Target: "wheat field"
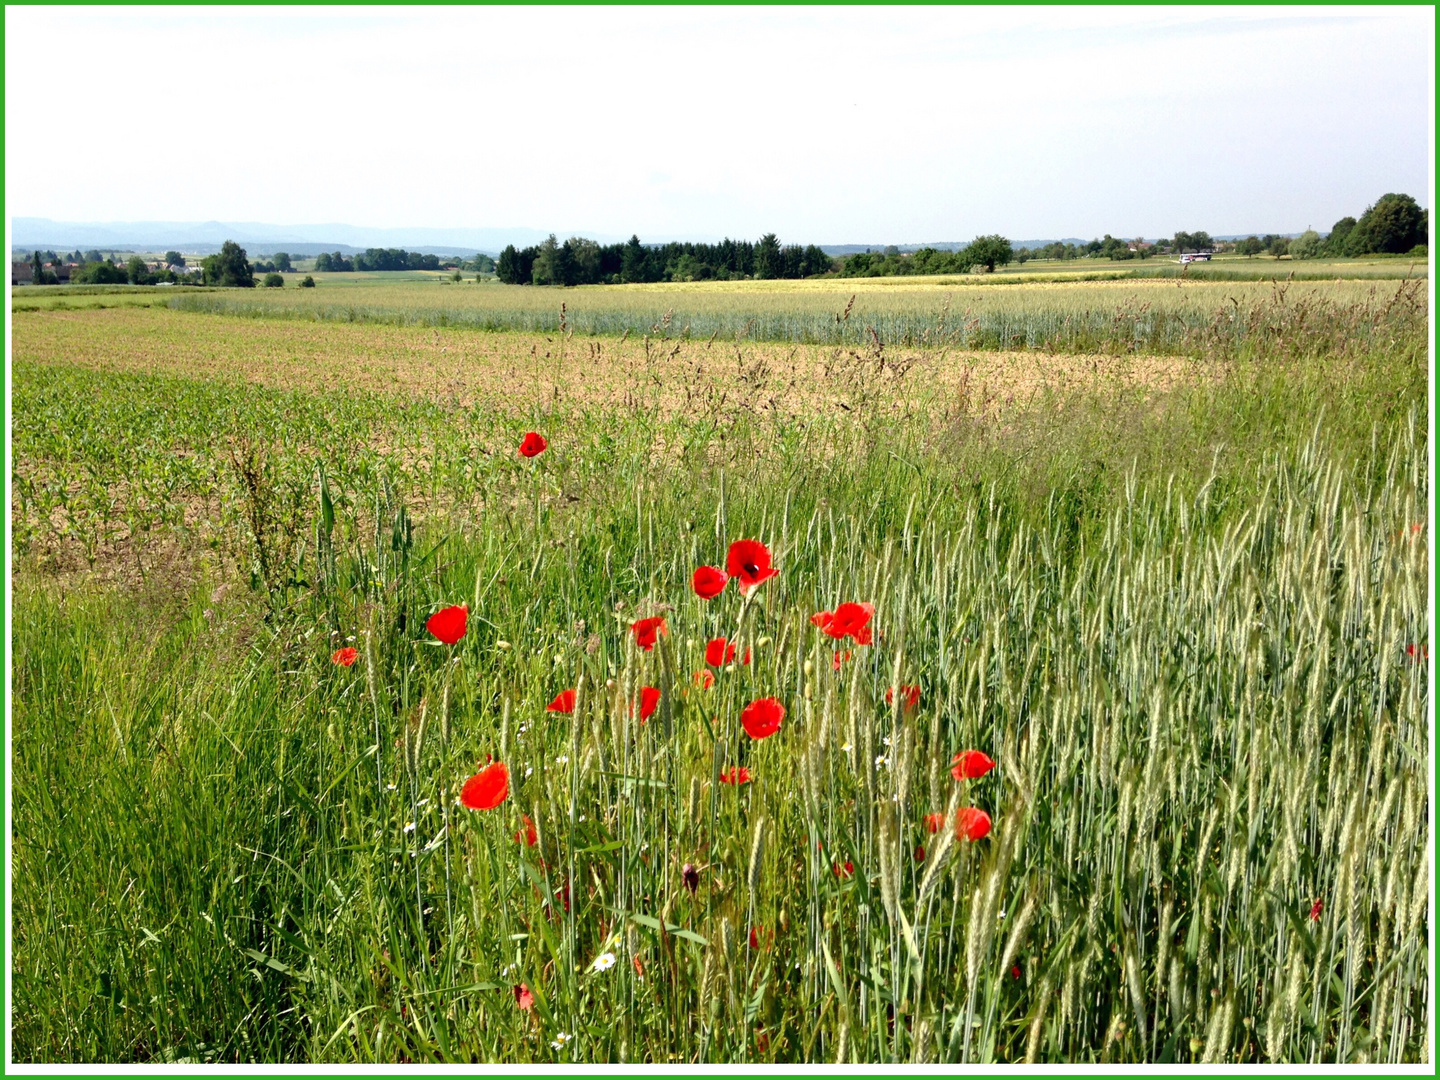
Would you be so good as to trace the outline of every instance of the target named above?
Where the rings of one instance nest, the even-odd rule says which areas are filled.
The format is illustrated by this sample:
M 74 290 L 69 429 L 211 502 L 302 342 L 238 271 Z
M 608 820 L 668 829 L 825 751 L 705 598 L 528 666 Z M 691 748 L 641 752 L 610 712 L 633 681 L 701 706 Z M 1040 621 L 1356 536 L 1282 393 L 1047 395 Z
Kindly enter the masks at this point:
M 486 286 L 348 288 L 360 318 L 339 318 L 316 296 L 200 294 L 164 307 L 15 310 L 12 502 L 14 1058 L 27 1062 L 1422 1063 L 1430 1062 L 1430 509 L 1425 295 L 1402 283 L 1258 286 L 1124 282 L 953 291 L 780 289 L 532 292 L 511 300 L 504 332 L 484 327 Z M 709 565 L 740 579 L 706 600 L 694 574 Z

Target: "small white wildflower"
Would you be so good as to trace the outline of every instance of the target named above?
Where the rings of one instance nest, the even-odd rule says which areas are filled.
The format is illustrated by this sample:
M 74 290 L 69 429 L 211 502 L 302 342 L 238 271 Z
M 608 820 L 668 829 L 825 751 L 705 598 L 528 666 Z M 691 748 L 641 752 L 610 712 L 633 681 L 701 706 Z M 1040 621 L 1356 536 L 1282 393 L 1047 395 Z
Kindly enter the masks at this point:
M 853 745 L 849 743 L 845 743 L 841 748 L 843 752 L 849 753 L 853 752 Z
M 414 831 L 416 827 L 416 822 L 412 822 L 407 824 L 403 828 L 403 833 L 409 833 Z
M 528 766 L 526 767 L 525 776 L 528 777 L 533 774 L 533 767 Z
M 568 763 L 569 759 L 567 755 L 561 755 L 556 757 L 556 762 L 563 765 Z
M 562 1049 L 565 1044 L 573 1038 L 573 1036 L 562 1031 L 557 1033 L 556 1037 L 550 1044 L 552 1048 L 557 1050 Z
M 430 801 L 429 797 L 419 799 L 416 806 L 426 806 Z
M 888 748 L 892 745 L 891 741 L 891 737 L 887 735 L 883 739 L 883 745 Z
M 394 783 L 386 785 L 387 790 L 392 792 L 397 790 L 397 786 Z
M 344 639 L 348 642 L 352 642 L 356 640 L 355 635 L 349 635 Z
M 595 960 L 592 966 L 594 971 L 601 972 L 608 970 L 616 964 L 616 957 L 614 953 L 608 951 L 599 955 Z
M 580 814 L 577 821 L 584 822 L 586 819 L 586 815 Z
M 556 666 L 561 666 L 564 662 L 564 658 L 559 654 L 553 656 L 553 664 Z
M 889 763 L 887 758 L 883 755 L 880 755 L 875 758 L 874 763 L 875 767 L 888 766 Z
M 433 913 L 434 909 L 432 906 L 426 906 L 423 910 L 422 914 L 427 915 Z

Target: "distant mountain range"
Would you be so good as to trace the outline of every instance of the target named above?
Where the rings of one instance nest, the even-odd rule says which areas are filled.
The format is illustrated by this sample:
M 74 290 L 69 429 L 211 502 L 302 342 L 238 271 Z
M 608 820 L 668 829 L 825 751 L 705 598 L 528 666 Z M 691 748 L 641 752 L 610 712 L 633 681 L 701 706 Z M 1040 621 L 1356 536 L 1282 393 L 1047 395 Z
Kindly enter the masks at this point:
M 30 249 L 79 249 L 161 251 L 172 248 L 186 253 L 205 253 L 219 249 L 224 240 L 234 240 L 254 255 L 267 255 L 281 250 L 306 256 L 336 250 L 349 254 L 369 248 L 397 248 L 428 253 L 472 255 L 481 251 L 494 255 L 510 243 L 521 247 L 542 242 L 550 233 L 527 228 L 370 228 L 341 224 L 281 225 L 253 222 L 63 222 L 45 218 L 19 217 L 12 218 L 12 247 Z M 602 238 L 607 242 L 621 238 Z
M 235 240 L 253 256 L 269 255 L 282 250 L 294 255 L 311 256 L 323 251 L 339 251 L 348 255 L 369 248 L 397 248 L 440 255 L 473 255 L 481 251 L 495 257 L 507 244 L 523 247 L 541 243 L 550 232 L 526 228 L 374 228 L 341 224 L 281 225 L 253 222 L 66 222 L 34 217 L 12 218 L 12 251 L 52 250 L 151 251 L 178 250 L 186 254 L 206 254 L 218 250 L 225 240 Z M 837 256 L 869 251 L 883 252 L 888 244 L 819 244 L 826 255 Z M 938 241 L 892 245 L 901 253 L 911 253 L 925 247 L 946 251 L 962 250 L 970 241 Z M 556 236 L 584 235 L 601 243 L 621 242 L 629 237 L 557 230 Z M 1048 239 L 1012 241 L 1012 247 L 1034 249 L 1056 241 Z M 1250 234 L 1216 235 L 1219 240 L 1239 239 Z M 1067 237 L 1061 243 L 1083 244 L 1083 237 Z M 715 237 L 690 237 L 697 242 L 717 242 Z M 663 243 L 673 238 L 650 238 L 647 243 Z M 781 237 L 783 243 L 796 242 L 791 238 Z

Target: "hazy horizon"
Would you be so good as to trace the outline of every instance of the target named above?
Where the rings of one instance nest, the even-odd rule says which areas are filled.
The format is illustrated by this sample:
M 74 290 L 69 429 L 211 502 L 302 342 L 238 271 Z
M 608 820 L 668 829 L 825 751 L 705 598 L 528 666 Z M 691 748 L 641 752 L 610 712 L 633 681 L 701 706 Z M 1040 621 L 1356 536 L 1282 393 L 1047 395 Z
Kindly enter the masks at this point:
M 357 230 L 438 234 L 472 231 L 699 240 L 777 233 L 786 241 L 827 245 L 953 242 L 996 231 L 1010 237 L 1167 236 L 1183 228 L 1221 235 L 1325 229 L 1395 190 L 1431 205 L 1433 8 L 1209 9 L 575 9 L 195 11 L 11 8 L 6 10 L 8 204 L 12 213 L 67 222 L 270 222 L 295 230 L 314 222 L 365 221 Z M 96 106 L 95 87 L 107 77 L 162 112 L 128 124 Z

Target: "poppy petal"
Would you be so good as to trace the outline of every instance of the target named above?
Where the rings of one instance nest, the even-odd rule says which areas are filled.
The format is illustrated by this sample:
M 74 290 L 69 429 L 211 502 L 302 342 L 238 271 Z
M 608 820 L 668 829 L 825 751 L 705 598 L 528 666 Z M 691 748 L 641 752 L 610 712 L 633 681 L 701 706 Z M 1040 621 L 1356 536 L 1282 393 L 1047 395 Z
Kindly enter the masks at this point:
M 751 738 L 759 740 L 769 737 L 779 730 L 785 715 L 785 709 L 776 698 L 762 698 L 751 702 L 742 712 L 741 722 L 744 729 Z
M 445 644 L 452 645 L 457 643 L 465 636 L 468 613 L 468 605 L 461 605 L 448 607 L 437 612 L 427 620 L 426 629 L 433 636 Z
M 699 597 L 705 600 L 713 599 L 723 591 L 729 580 L 729 575 L 719 568 L 707 565 L 699 567 L 694 573 L 692 580 L 692 588 Z
M 508 799 L 509 789 L 509 777 L 507 765 L 500 762 L 494 762 L 469 779 L 462 788 L 461 797 L 461 804 L 472 810 L 486 810 L 493 809 Z

